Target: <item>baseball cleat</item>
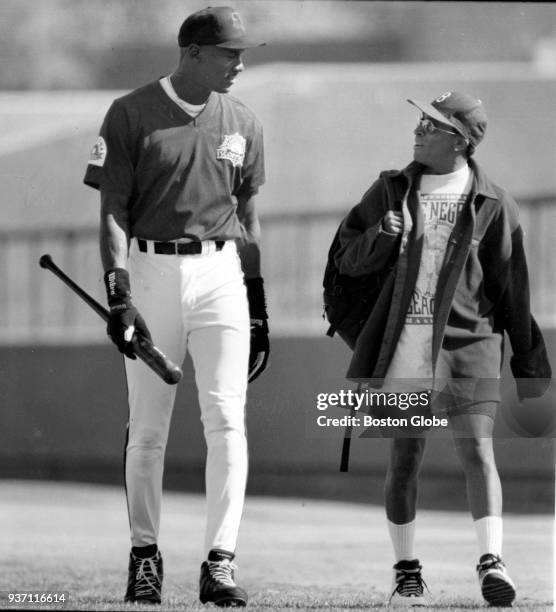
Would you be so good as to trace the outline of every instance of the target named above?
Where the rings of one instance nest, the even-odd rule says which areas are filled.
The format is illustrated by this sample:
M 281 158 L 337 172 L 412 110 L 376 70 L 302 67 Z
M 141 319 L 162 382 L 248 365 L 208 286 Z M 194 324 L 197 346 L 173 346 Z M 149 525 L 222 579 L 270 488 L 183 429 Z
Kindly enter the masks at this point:
M 154 555 L 145 557 L 136 556 L 132 551 L 130 555 L 128 581 L 127 588 L 124 601 L 149 604 L 161 604 L 161 595 L 163 575 L 163 563 L 161 553 L 156 549 Z
M 389 600 L 388 605 L 393 606 L 425 606 L 430 604 L 429 598 L 425 595 L 425 588 L 428 588 L 422 577 L 421 572 L 422 567 L 417 559 L 413 560 L 402 560 L 393 566 L 394 573 L 393 578 L 392 593 Z
M 234 580 L 234 570 L 238 569 L 232 562 L 234 555 L 224 555 L 217 551 L 210 551 L 208 560 L 202 563 L 201 567 L 200 582 L 200 593 L 199 598 L 202 604 L 213 603 L 218 606 L 223 607 L 242 607 L 246 606 L 248 597 L 246 591 L 237 585 Z
M 494 606 L 510 606 L 515 598 L 516 592 L 515 585 L 509 576 L 505 566 L 500 557 L 492 554 L 486 554 L 481 556 L 477 568 L 478 576 L 482 594 L 486 602 Z

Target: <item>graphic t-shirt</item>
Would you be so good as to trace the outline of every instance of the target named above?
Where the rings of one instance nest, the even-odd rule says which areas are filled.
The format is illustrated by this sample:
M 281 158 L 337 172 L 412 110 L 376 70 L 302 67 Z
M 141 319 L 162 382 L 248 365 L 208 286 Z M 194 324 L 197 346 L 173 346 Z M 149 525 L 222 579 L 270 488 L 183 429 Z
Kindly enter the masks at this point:
M 424 220 L 424 238 L 419 271 L 410 306 L 406 314 L 405 323 L 387 374 L 387 379 L 431 379 L 433 375 L 432 352 L 433 320 L 437 282 L 444 258 L 447 244 L 457 218 L 464 206 L 472 184 L 472 173 L 467 165 L 457 171 L 442 175 L 422 175 L 417 195 L 419 207 Z M 411 224 L 406 210 L 404 216 L 404 232 L 411 231 Z

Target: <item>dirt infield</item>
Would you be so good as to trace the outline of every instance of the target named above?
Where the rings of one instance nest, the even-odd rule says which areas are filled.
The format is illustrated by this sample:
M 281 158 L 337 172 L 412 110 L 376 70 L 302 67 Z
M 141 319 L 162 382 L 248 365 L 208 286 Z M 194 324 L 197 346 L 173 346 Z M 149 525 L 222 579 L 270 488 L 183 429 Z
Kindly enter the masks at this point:
M 382 609 L 389 593 L 393 559 L 384 523 L 383 509 L 378 506 L 313 500 L 248 497 L 237 556 L 240 582 L 250 592 L 250 610 L 333 610 Z M 0 590 L 66 592 L 69 598 L 67 609 L 90 610 L 117 610 L 136 609 L 122 603 L 128 554 L 128 528 L 124 492 L 118 487 L 51 482 L 2 480 L 0 510 L 6 530 L 2 541 L 4 553 L 0 559 L 2 580 Z M 418 515 L 417 547 L 435 609 L 464 610 L 482 606 L 474 569 L 478 558 L 471 518 L 467 513 L 425 510 Z M 204 497 L 166 491 L 163 502 L 160 544 L 165 564 L 165 586 L 162 607 L 151 608 L 165 611 L 205 609 L 197 601 L 198 568 L 203 557 Z M 553 516 L 536 514 L 506 516 L 504 558 L 518 586 L 518 596 L 514 610 L 552 610 L 553 582 Z M 0 608 L 8 607 L 4 593 Z

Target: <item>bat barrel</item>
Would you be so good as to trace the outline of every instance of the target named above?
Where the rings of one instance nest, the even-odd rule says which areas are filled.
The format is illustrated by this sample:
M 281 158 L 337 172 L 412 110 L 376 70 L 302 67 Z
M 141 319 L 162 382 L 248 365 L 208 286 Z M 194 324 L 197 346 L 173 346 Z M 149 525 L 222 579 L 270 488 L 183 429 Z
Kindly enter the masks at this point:
M 135 333 L 131 341 L 134 352 L 140 358 L 156 373 L 168 384 L 172 385 L 178 383 L 182 376 L 182 370 L 175 364 L 147 339 L 142 335 Z
M 167 384 L 172 385 L 179 383 L 182 377 L 182 371 L 178 366 L 174 366 L 172 369 L 167 371 L 164 375 L 163 379 Z
M 140 335 L 134 334 L 132 341 L 133 350 L 139 358 L 143 361 L 159 376 L 167 383 L 172 385 L 178 383 L 182 376 L 182 372 L 180 368 L 169 359 L 147 339 Z M 49 270 L 59 278 L 97 313 L 103 320 L 108 321 L 110 316 L 108 310 L 97 301 L 62 271 L 54 262 L 52 258 L 49 254 L 45 254 L 40 257 L 39 262 L 40 267 Z

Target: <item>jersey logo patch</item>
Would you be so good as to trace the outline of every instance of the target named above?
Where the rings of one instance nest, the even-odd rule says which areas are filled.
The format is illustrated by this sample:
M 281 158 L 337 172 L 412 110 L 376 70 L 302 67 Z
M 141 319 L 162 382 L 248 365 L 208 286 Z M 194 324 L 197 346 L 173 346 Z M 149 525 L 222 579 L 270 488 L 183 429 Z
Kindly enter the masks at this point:
M 225 135 L 222 144 L 217 149 L 216 157 L 219 159 L 229 160 L 235 168 L 237 166 L 242 166 L 244 160 L 246 148 L 246 139 L 237 132 L 231 135 Z
M 106 143 L 102 136 L 99 136 L 96 141 L 91 151 L 89 160 L 88 164 L 97 166 L 102 167 L 105 161 L 107 152 L 107 148 Z

